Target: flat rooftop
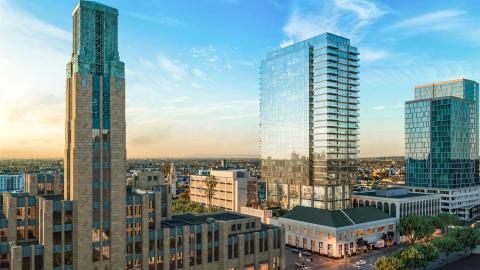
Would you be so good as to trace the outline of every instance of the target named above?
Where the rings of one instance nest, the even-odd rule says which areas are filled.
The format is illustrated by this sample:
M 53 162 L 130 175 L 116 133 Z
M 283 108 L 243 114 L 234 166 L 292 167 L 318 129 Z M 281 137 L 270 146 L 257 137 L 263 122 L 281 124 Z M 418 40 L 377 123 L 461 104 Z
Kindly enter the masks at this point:
M 369 191 L 365 192 L 354 192 L 351 194 L 356 195 L 367 196 L 383 198 L 395 198 L 397 199 L 408 198 L 416 197 L 429 196 L 434 194 L 420 193 L 416 193 L 408 192 L 407 194 L 397 195 L 380 195 L 375 191 Z
M 240 220 L 245 219 L 252 218 L 252 216 L 244 215 L 239 213 L 231 212 L 215 212 L 217 213 L 199 214 L 193 214 L 189 213 L 187 214 L 173 215 L 171 219 L 161 222 L 165 225 L 171 227 L 175 227 L 191 225 L 197 225 L 201 224 L 206 223 L 208 219 L 213 219 L 217 221 L 223 221 Z
M 351 208 L 339 210 L 330 210 L 301 206 L 297 206 L 281 217 L 283 219 L 297 220 L 303 222 L 338 228 L 375 221 L 395 218 L 378 209 L 371 207 Z

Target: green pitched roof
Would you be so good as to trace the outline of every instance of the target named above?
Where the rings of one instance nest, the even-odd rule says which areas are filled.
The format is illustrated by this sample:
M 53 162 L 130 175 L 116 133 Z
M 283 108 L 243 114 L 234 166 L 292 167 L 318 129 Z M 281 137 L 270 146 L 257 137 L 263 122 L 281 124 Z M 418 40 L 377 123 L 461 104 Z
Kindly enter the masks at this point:
M 340 210 L 330 210 L 315 208 L 300 206 L 296 206 L 280 218 L 295 220 L 303 222 L 321 225 L 331 227 L 342 227 L 357 224 L 380 220 L 392 218 L 391 216 L 378 209 L 372 207 L 352 208 Z
M 359 208 L 355 208 L 343 209 L 343 210 L 356 224 L 369 222 L 386 219 L 393 218 L 393 217 L 386 213 L 374 207 L 361 207 Z

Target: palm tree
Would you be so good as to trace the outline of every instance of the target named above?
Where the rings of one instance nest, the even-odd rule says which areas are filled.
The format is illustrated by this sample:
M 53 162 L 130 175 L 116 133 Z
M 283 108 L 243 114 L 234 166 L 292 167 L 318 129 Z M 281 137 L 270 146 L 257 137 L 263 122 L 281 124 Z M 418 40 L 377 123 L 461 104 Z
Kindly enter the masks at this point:
M 217 178 L 215 177 L 216 176 L 210 175 L 206 177 L 204 181 L 206 186 L 205 193 L 206 198 L 207 196 L 208 202 L 208 209 L 209 213 L 211 211 L 212 201 L 217 183 Z
M 178 189 L 182 190 L 181 195 L 180 193 L 179 198 L 186 201 L 190 200 L 190 193 L 189 186 L 185 185 L 185 183 L 181 182 L 178 187 Z

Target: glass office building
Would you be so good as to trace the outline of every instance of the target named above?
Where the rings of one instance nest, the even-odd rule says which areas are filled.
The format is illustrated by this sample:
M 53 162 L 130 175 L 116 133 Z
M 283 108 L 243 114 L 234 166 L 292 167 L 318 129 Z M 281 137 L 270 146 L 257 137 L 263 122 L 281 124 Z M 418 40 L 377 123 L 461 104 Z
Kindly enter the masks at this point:
M 320 208 L 337 209 L 350 206 L 350 192 L 356 168 L 358 125 L 358 85 L 359 61 L 357 48 L 351 46 L 348 39 L 328 33 L 320 35 L 271 52 L 261 64 L 260 79 L 261 157 L 262 176 L 267 183 L 268 199 L 280 202 L 283 208 L 291 208 L 297 205 L 312 206 Z
M 466 222 L 473 220 L 480 215 L 480 194 L 478 156 L 478 124 L 479 86 L 477 82 L 464 79 L 460 79 L 418 86 L 415 89 L 415 100 L 406 102 L 405 109 L 406 179 L 406 184 L 411 191 L 435 194 L 441 194 L 441 211 L 457 215 L 462 220 Z
M 479 89 L 478 83 L 469 80 L 462 79 L 419 86 L 415 87 L 415 100 L 406 102 L 405 111 L 406 168 L 406 184 L 410 186 L 440 188 L 459 188 L 472 186 L 478 184 L 476 160 L 478 156 L 478 95 Z

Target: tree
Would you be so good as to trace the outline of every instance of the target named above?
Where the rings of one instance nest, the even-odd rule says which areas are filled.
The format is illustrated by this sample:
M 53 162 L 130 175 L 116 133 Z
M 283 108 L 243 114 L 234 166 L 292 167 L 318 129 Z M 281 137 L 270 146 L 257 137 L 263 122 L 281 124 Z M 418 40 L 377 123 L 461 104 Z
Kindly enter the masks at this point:
M 479 243 L 480 245 L 480 233 L 476 230 L 470 227 L 459 227 L 461 228 L 456 228 L 449 231 L 447 235 L 447 237 L 451 237 L 457 240 L 464 250 L 465 249 L 471 249 L 475 248 Z
M 189 186 L 185 185 L 185 183 L 181 182 L 178 187 L 181 191 L 179 198 L 183 200 L 189 200 L 190 198 L 190 193 Z
M 374 266 L 376 270 L 399 270 L 400 268 L 400 264 L 399 260 L 395 257 L 389 257 L 383 256 L 378 259 L 378 260 L 374 262 Z
M 217 183 L 217 179 L 215 176 L 211 175 L 210 175 L 206 177 L 204 181 L 206 186 L 205 191 L 205 196 L 207 197 L 208 201 L 208 211 L 210 212 L 212 204 L 212 200 L 214 196 L 215 190 Z
M 418 245 L 417 248 L 425 257 L 425 258 L 428 262 L 432 262 L 439 258 L 439 254 L 438 250 L 433 244 L 429 243 L 424 243 L 426 244 Z
M 442 213 L 444 212 L 440 213 L 435 217 L 434 218 L 434 224 L 437 229 L 442 229 L 445 234 L 448 232 L 448 226 L 458 226 L 462 224 L 461 220 L 455 215 L 448 213 Z
M 432 240 L 432 244 L 441 252 L 443 252 L 448 256 L 450 253 L 455 252 L 461 251 L 463 249 L 461 245 L 456 239 L 452 237 L 447 235 L 448 236 L 440 237 L 436 238 Z
M 409 269 L 413 269 L 422 268 L 426 267 L 428 263 L 426 257 L 415 247 L 411 246 L 401 250 L 398 255 L 398 259 L 400 263 L 400 269 L 405 269 L 405 270 Z
M 410 242 L 413 243 L 418 239 L 420 239 L 431 236 L 435 230 L 435 228 L 433 225 L 433 218 L 426 216 L 411 215 L 401 219 L 399 226 L 399 231 L 401 235 L 405 235 Z

